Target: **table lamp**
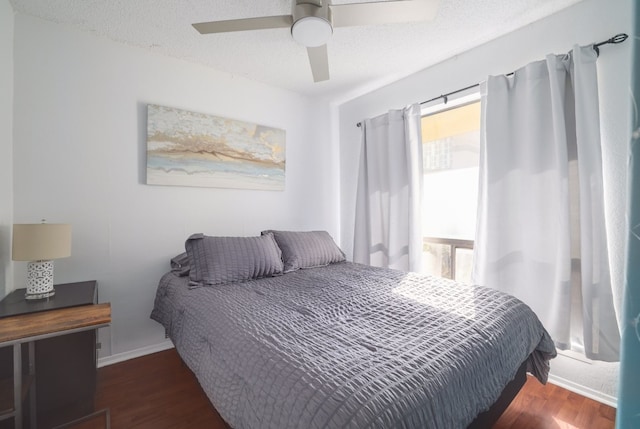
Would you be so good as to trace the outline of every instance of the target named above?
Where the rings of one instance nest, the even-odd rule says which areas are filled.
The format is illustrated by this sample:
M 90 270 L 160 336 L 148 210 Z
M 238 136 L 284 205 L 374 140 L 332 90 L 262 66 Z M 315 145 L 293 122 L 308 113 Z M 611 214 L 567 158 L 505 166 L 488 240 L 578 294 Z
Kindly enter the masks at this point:
M 25 297 L 27 300 L 47 298 L 53 296 L 55 292 L 53 285 L 53 260 L 71 256 L 71 225 L 65 224 L 48 224 L 44 222 L 40 224 L 13 224 L 13 233 L 12 261 L 28 261 L 27 276 L 27 284 Z

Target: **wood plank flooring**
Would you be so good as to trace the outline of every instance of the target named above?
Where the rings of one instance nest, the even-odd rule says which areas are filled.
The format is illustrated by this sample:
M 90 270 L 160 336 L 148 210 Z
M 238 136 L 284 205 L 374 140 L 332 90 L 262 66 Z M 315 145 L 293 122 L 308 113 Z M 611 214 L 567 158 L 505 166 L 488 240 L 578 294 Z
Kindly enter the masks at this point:
M 543 385 L 530 375 L 525 385 L 492 429 L 506 429 L 510 428 L 525 429 L 613 429 L 615 425 L 615 409 L 611 407 L 549 383 Z
M 173 349 L 101 368 L 98 372 L 98 388 L 96 400 L 96 409 L 109 408 L 112 429 L 227 429 L 228 427 L 211 405 L 191 371 L 184 365 L 175 351 Z M 493 429 L 614 429 L 615 409 L 551 384 L 543 386 L 531 377 L 513 402 L 496 424 Z M 104 415 L 90 421 L 77 425 L 73 429 L 104 429 Z
M 109 408 L 112 429 L 224 429 L 228 427 L 212 406 L 193 374 L 181 360 L 175 349 L 173 349 L 108 366 L 99 369 L 96 402 L 96 409 Z

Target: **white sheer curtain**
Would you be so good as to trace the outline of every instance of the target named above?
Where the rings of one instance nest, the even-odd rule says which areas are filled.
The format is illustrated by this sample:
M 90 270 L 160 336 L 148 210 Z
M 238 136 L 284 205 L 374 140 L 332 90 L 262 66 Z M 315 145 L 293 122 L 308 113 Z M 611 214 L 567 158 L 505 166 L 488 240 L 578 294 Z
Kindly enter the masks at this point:
M 384 115 L 362 121 L 362 148 L 357 190 L 354 241 L 354 262 L 409 271 L 419 271 L 422 254 L 421 213 L 422 177 L 422 155 L 420 106 L 415 104 L 401 110 L 393 110 Z
M 535 311 L 560 349 L 571 349 L 583 352 L 590 359 L 616 361 L 619 353 L 619 332 L 614 311 L 609 269 L 605 226 L 596 67 L 596 54 L 591 47 L 575 47 L 571 53 L 559 56 L 549 55 L 546 60 L 530 64 L 517 71 L 513 77 L 499 76 L 489 78 L 482 88 L 482 126 L 478 220 L 474 259 L 474 282 L 508 292 L 524 301 Z

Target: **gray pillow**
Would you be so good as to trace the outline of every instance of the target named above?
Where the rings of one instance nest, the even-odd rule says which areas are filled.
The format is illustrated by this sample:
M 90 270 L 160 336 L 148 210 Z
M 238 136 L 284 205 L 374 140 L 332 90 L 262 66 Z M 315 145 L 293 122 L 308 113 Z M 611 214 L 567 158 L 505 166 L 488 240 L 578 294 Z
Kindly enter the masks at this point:
M 171 266 L 171 271 L 177 275 L 181 277 L 188 275 L 190 270 L 189 258 L 186 252 L 184 252 L 172 258 L 170 262 Z
M 326 231 L 308 231 L 304 232 L 290 231 L 281 231 L 269 230 L 261 232 L 263 235 L 272 234 L 281 250 L 284 264 L 284 272 L 286 273 L 297 270 L 301 268 L 312 268 L 324 266 L 337 262 L 346 261 L 345 255 Z
M 190 287 L 210 285 L 216 285 L 243 281 L 282 274 L 283 266 L 280 250 L 271 234 L 254 237 L 213 237 L 202 234 L 194 234 L 187 239 L 185 246 L 191 265 L 190 274 Z

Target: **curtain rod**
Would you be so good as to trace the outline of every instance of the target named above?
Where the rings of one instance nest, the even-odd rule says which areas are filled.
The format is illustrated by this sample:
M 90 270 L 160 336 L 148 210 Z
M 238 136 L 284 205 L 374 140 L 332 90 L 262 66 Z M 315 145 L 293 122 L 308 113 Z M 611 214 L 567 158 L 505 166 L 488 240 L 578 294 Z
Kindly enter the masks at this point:
M 624 42 L 629 36 L 625 33 L 620 33 L 604 41 L 597 43 L 593 44 L 593 48 L 599 57 L 600 51 L 599 47 L 608 44 L 618 44 Z M 445 105 L 448 101 L 448 97 L 455 94 L 471 89 L 480 85 L 480 83 L 476 83 L 468 86 L 430 99 L 419 103 L 421 105 L 438 100 L 442 98 Z M 357 127 L 361 127 L 362 123 L 358 122 L 356 125 Z M 514 72 L 509 73 L 505 76 L 510 76 L 514 74 Z

